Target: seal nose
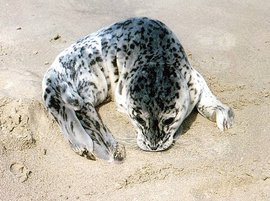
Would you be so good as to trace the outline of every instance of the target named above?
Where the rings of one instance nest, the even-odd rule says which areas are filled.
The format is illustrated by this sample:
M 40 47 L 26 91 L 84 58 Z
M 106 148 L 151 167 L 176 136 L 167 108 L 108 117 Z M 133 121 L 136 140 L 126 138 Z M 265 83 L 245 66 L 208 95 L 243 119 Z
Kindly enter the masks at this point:
M 149 147 L 152 151 L 156 151 L 159 146 L 158 144 L 154 145 L 149 145 Z

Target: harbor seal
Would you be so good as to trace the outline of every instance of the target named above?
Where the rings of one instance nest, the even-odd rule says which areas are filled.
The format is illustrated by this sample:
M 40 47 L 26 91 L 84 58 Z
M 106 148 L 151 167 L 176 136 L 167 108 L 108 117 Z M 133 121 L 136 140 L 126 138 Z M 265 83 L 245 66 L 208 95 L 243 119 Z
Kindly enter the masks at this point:
M 56 120 L 60 126 L 66 139 L 70 142 L 71 146 L 75 152 L 90 159 L 99 158 L 110 161 L 122 161 L 125 156 L 124 147 L 119 144 L 100 118 L 95 108 L 109 97 L 115 101 L 119 110 L 127 114 L 137 132 L 137 144 L 141 149 L 149 151 L 161 151 L 169 148 L 172 144 L 175 136 L 183 121 L 192 111 L 196 107 L 200 114 L 209 119 L 216 122 L 219 129 L 224 130 L 232 126 L 234 116 L 233 109 L 219 101 L 217 97 L 211 92 L 202 76 L 191 66 L 181 44 L 173 32 L 163 23 L 158 20 L 142 17 L 125 20 L 104 28 L 79 40 L 59 54 L 46 73 L 43 80 L 43 98 L 45 105 Z

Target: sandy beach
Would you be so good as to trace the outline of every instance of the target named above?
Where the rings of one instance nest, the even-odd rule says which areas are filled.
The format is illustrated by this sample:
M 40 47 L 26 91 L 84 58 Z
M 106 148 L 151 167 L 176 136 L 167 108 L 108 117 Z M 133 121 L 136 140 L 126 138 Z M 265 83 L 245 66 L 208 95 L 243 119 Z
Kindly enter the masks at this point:
M 209 0 L 128 1 L 97 1 L 53 0 L 43 1 L 39 0 L 15 1 L 1 0 L 0 7 L 0 192 L 0 201 L 59 200 L 158 200 L 162 201 L 203 200 L 228 200 L 263 201 L 270 200 L 270 26 L 270 2 L 266 0 L 215 1 Z M 123 164 L 113 164 L 100 160 L 92 161 L 75 154 L 65 140 L 58 126 L 43 105 L 41 98 L 41 82 L 44 74 L 57 55 L 76 40 L 105 26 L 133 16 L 146 16 L 161 20 L 171 28 L 181 41 L 192 65 L 203 75 L 214 94 L 235 110 L 235 122 L 232 128 L 224 132 L 219 131 L 215 123 L 209 121 L 194 111 L 184 123 L 184 131 L 171 149 L 163 152 L 144 152 L 137 147 L 135 130 L 126 116 L 118 112 L 113 101 L 99 108 L 100 115 L 115 137 L 126 147 L 127 157 Z

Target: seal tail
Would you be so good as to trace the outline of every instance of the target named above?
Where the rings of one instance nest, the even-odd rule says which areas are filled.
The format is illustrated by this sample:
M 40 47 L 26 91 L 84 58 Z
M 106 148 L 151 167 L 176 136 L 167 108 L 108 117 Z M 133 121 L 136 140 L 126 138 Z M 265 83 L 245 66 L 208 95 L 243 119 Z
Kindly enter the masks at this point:
M 57 121 L 63 132 L 65 138 L 69 141 L 72 148 L 76 153 L 89 159 L 95 160 L 96 157 L 104 160 L 113 161 L 122 161 L 125 156 L 124 148 L 119 145 L 110 132 L 102 122 L 93 105 L 84 101 L 75 90 L 65 82 L 58 83 L 52 81 L 57 79 L 50 78 L 45 76 L 43 83 L 43 99 L 47 108 Z

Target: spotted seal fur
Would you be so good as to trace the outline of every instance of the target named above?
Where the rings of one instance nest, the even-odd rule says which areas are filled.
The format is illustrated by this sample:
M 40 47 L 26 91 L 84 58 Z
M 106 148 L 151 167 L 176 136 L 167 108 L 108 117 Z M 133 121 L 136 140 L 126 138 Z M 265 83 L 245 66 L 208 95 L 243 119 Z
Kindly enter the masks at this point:
M 119 110 L 127 114 L 137 131 L 137 144 L 141 149 L 149 151 L 160 151 L 169 148 L 172 144 L 175 136 L 183 121 L 195 107 L 205 117 L 216 122 L 219 129 L 224 130 L 232 126 L 234 115 L 233 110 L 228 106 L 220 102 L 217 97 L 213 95 L 202 76 L 191 66 L 181 44 L 175 35 L 166 25 L 159 21 L 144 17 L 142 18 L 131 18 L 104 28 L 81 39 L 60 53 L 46 73 L 43 80 L 43 98 L 46 106 L 61 127 L 65 137 L 70 143 L 75 152 L 90 159 L 99 158 L 111 161 L 121 161 L 125 156 L 124 148 L 118 143 L 99 117 L 95 107 L 105 101 L 109 96 L 115 100 Z

